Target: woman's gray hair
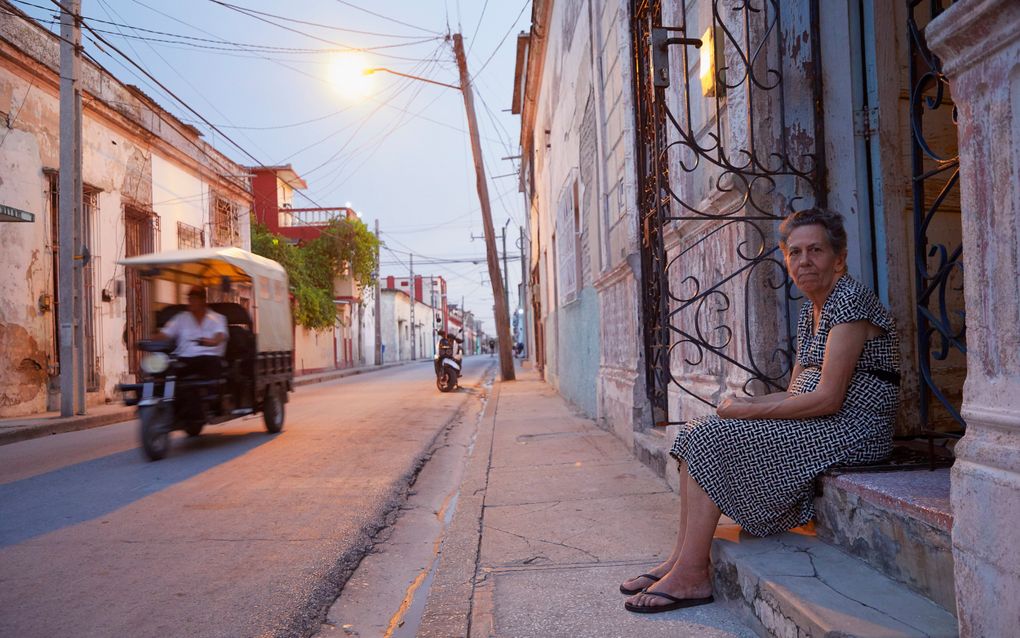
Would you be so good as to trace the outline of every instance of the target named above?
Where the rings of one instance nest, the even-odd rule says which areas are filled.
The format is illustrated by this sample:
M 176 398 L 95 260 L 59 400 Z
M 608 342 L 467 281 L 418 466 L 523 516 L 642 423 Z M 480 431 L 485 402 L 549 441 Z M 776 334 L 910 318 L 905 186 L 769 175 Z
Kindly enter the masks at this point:
M 837 255 L 843 253 L 847 247 L 847 235 L 842 214 L 825 208 L 810 208 L 797 211 L 788 216 L 779 227 L 781 248 L 785 252 L 790 234 L 797 228 L 810 225 L 819 225 L 824 228 L 829 244 Z

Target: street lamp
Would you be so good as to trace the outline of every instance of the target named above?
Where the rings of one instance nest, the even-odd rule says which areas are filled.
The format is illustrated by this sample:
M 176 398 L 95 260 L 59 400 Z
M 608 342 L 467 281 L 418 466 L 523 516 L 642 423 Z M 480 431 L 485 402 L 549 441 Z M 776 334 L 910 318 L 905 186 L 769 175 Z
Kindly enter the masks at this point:
M 449 84 L 436 81 L 429 79 L 400 72 L 384 67 L 377 67 L 373 68 L 368 68 L 363 71 L 364 76 L 371 75 L 378 72 L 384 72 L 399 76 L 445 87 L 454 89 L 460 91 L 461 87 L 457 85 Z
M 460 91 L 464 101 L 476 173 L 476 183 L 483 220 L 487 262 L 495 307 L 494 311 L 499 348 L 501 379 L 507 381 L 516 379 L 510 341 L 511 336 L 508 309 L 508 298 L 505 285 L 500 275 L 499 257 L 496 247 L 486 175 L 480 144 L 480 137 L 474 109 L 469 73 L 461 34 L 452 34 L 453 46 L 459 69 L 460 85 L 448 84 L 382 67 L 369 68 L 362 72 L 366 75 L 383 72 Z

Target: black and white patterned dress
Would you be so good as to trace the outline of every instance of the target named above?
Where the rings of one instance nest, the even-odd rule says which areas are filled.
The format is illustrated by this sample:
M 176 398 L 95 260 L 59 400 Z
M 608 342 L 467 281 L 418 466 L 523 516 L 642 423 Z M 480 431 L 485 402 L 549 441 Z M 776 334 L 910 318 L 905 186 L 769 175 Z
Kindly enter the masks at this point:
M 874 293 L 848 275 L 840 277 L 822 308 L 817 331 L 813 330 L 813 305 L 809 300 L 804 302 L 798 321 L 797 360 L 804 369 L 790 387 L 793 394 L 812 392 L 819 382 L 827 338 L 832 326 L 865 319 L 885 331 L 882 335 L 866 341 L 840 411 L 830 416 L 802 419 L 725 419 L 714 415 L 691 420 L 680 428 L 670 453 L 678 460 L 687 460 L 690 475 L 705 490 L 722 512 L 754 535 L 765 536 L 807 523 L 813 516 L 813 480 L 832 465 L 869 463 L 885 459 L 891 451 L 894 418 L 899 398 L 898 378 L 899 344 L 893 320 Z

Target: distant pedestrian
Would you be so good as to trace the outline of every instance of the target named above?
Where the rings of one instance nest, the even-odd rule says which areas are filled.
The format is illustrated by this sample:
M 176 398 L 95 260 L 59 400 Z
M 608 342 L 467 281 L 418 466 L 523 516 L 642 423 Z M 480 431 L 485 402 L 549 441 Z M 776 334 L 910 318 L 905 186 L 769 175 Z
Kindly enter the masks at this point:
M 496 342 L 494 339 L 489 339 L 488 343 L 490 355 L 490 357 L 493 357 L 495 352 Z

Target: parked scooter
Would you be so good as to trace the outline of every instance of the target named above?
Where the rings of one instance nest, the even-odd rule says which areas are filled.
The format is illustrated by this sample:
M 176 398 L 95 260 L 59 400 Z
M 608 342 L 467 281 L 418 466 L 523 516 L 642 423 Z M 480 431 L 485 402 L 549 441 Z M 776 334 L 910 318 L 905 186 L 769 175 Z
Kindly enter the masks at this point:
M 458 381 L 462 371 L 462 350 L 460 345 L 463 341 L 462 337 L 456 336 L 445 331 L 439 329 L 434 363 L 437 387 L 442 392 L 448 392 L 458 387 Z

